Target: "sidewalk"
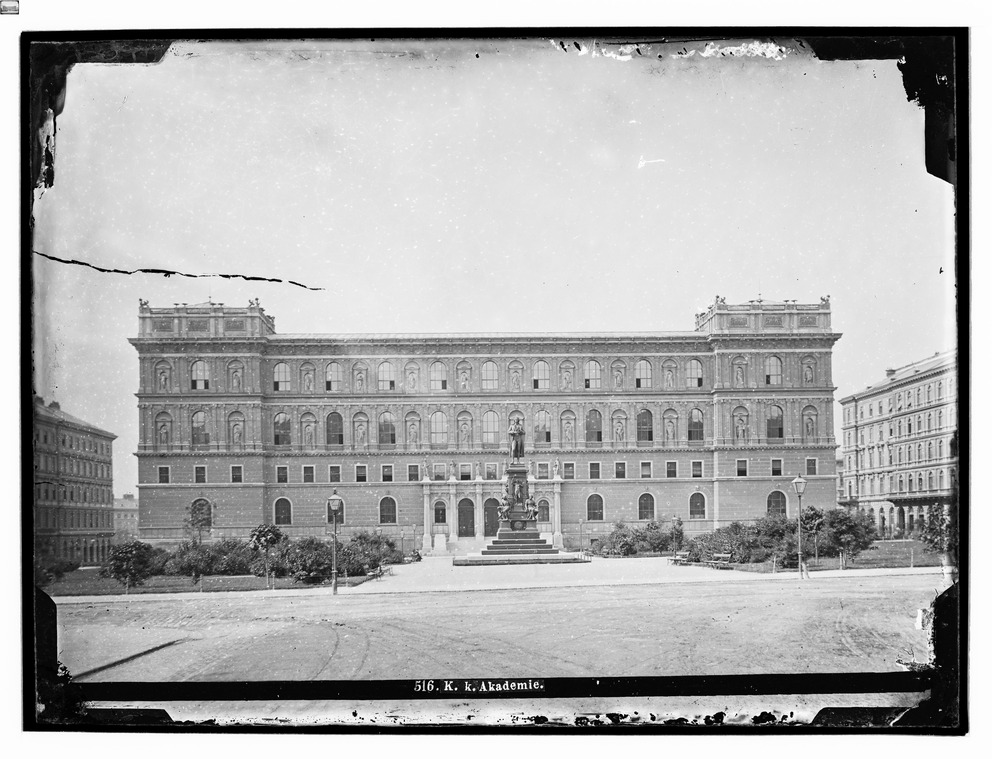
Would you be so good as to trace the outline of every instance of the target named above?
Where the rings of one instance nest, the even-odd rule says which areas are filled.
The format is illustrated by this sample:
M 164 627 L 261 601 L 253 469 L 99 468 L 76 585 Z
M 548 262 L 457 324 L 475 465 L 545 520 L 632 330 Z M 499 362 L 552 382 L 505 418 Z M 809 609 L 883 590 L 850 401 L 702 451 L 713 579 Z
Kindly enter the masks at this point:
M 795 570 L 767 574 L 689 566 L 672 566 L 666 558 L 612 559 L 593 558 L 589 563 L 492 566 L 453 566 L 450 557 L 428 557 L 417 563 L 393 566 L 391 575 L 353 587 L 339 587 L 340 596 L 406 593 L 488 591 L 573 587 L 667 584 L 799 581 Z M 203 599 L 212 596 L 223 598 L 270 598 L 280 596 L 300 597 L 330 595 L 331 588 L 327 585 L 309 588 L 205 593 L 200 592 L 103 596 L 58 596 L 53 598 L 58 605 L 162 600 Z M 827 570 L 811 573 L 808 583 L 898 575 L 933 574 L 938 582 L 941 575 L 941 567 Z

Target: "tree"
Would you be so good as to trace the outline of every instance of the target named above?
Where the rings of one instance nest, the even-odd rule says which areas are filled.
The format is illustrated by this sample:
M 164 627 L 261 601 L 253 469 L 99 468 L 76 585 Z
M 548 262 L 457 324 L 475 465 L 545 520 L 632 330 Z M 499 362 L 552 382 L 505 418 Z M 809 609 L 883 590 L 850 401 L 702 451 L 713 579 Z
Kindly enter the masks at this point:
M 956 549 L 957 539 L 956 530 L 952 530 L 950 516 L 944 509 L 931 507 L 919 537 L 924 546 L 924 550 L 929 553 L 945 553 L 951 548 Z
M 677 516 L 673 518 L 670 532 L 671 536 L 670 543 L 673 551 L 678 551 L 682 549 L 684 541 L 684 533 L 683 524 L 681 518 Z
M 275 525 L 269 524 L 263 524 L 253 529 L 249 537 L 249 545 L 253 551 L 263 551 L 264 555 L 266 586 L 268 587 L 269 582 L 270 562 L 270 549 L 281 542 L 284 538 L 283 534 Z
M 845 509 L 831 509 L 824 514 L 822 524 L 824 551 L 827 555 L 840 555 L 841 568 L 845 568 L 847 559 L 854 557 L 871 546 L 877 537 L 874 525 L 866 514 L 862 513 L 853 514 Z
M 195 543 L 198 545 L 202 543 L 203 532 L 211 530 L 212 524 L 212 511 L 209 502 L 202 498 L 196 500 L 188 507 L 186 519 L 184 521 L 184 525 L 191 536 L 195 536 Z
M 623 522 L 619 521 L 613 524 L 613 530 L 601 542 L 600 547 L 601 553 L 625 556 L 630 555 L 636 552 L 636 546 L 637 538 L 634 530 Z
M 814 559 L 818 561 L 818 554 L 820 533 L 824 520 L 824 513 L 815 506 L 810 506 L 803 509 L 801 520 L 804 537 L 804 542 L 807 537 L 811 535 L 814 555 Z
M 155 552 L 152 546 L 137 540 L 133 540 L 113 548 L 108 561 L 100 570 L 101 576 L 111 577 L 124 585 L 126 595 L 131 586 L 139 586 L 143 584 L 145 579 L 151 576 L 155 557 Z

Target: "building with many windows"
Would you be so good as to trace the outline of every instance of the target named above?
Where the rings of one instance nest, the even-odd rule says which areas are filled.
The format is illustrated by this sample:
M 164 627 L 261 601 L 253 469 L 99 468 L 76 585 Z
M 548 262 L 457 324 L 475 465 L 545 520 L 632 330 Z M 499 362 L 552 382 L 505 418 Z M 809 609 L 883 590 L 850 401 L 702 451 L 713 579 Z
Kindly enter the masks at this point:
M 844 470 L 841 477 L 841 505 L 867 513 L 883 536 L 901 535 L 919 529 L 924 518 L 934 506 L 944 507 L 952 496 L 952 480 L 955 454 L 951 448 L 957 425 L 956 377 L 957 369 L 956 350 L 934 355 L 898 369 L 887 369 L 883 381 L 841 399 Z
M 139 534 L 144 541 L 173 542 L 183 539 L 183 522 L 193 510 L 209 516 L 211 538 L 242 537 L 260 523 L 274 523 L 290 536 L 325 535 L 329 529 L 326 502 L 334 489 L 345 500 L 343 530 L 379 529 L 407 545 L 441 553 L 477 550 L 495 531 L 511 421 L 519 418 L 526 430 L 525 448 L 542 531 L 568 548 L 609 531 L 616 520 L 637 524 L 681 518 L 689 535 L 769 513 L 794 514 L 796 505 L 790 482 L 800 472 L 810 481 L 804 502 L 829 508 L 835 501 L 835 442 L 833 437 L 831 351 L 839 335 L 831 331 L 829 299 L 811 304 L 755 302 L 731 306 L 719 299 L 697 318 L 693 331 L 595 334 L 278 334 L 273 319 L 255 301 L 239 309 L 213 303 L 156 309 L 141 301 L 138 337 L 130 340 L 139 353 Z
M 59 404 L 53 401 L 46 406 L 42 398 L 36 398 L 34 406 L 34 515 L 36 556 L 77 561 L 84 565 L 100 564 L 108 557 L 114 531 L 112 446 L 115 436 L 61 410 Z
M 125 543 L 138 537 L 138 520 L 139 504 L 133 493 L 125 493 L 122 498 L 115 499 L 113 520 L 114 530 L 113 544 Z

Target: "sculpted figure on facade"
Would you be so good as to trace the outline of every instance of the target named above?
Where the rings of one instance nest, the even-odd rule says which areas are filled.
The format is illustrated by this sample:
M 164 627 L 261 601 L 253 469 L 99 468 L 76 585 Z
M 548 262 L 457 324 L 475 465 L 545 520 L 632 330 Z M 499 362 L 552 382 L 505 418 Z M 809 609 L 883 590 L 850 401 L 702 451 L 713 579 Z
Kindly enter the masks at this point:
M 519 370 L 514 370 L 511 374 L 511 389 L 515 392 L 519 392 L 521 389 L 521 378 Z
M 406 382 L 407 390 L 411 392 L 415 392 L 417 388 L 417 377 L 415 372 L 411 368 L 407 373 L 406 378 Z
M 510 455 L 511 461 L 518 461 L 524 457 L 524 428 L 519 419 L 514 418 L 511 422 L 508 432 L 510 443 Z
M 667 419 L 665 423 L 665 439 L 668 443 L 674 441 L 675 435 L 675 427 L 674 423 L 671 419 Z
M 674 374 L 672 370 L 668 369 L 665 374 L 665 389 L 674 389 Z
M 241 369 L 235 368 L 232 373 L 232 390 L 235 392 L 240 392 L 242 380 L 241 379 Z
M 616 369 L 614 373 L 614 383 L 615 389 L 622 389 L 623 385 L 623 373 L 620 369 Z
M 459 428 L 460 442 L 464 444 L 471 444 L 471 428 L 468 422 L 463 420 Z
M 744 368 L 740 365 L 735 366 L 735 385 L 739 387 L 744 385 Z
M 241 445 L 243 438 L 243 434 L 242 427 L 240 422 L 236 422 L 233 426 L 232 434 L 235 445 Z
M 313 372 L 307 371 L 304 375 L 304 392 L 313 392 Z
M 562 380 L 562 389 L 565 391 L 571 391 L 571 383 L 572 379 L 571 375 L 571 371 L 566 369 L 563 373 Z
M 558 476 L 560 467 L 560 459 L 556 458 L 553 464 L 553 476 L 556 477 Z
M 459 377 L 460 390 L 465 391 L 469 390 L 469 380 L 468 371 L 462 370 Z
M 573 441 L 573 428 L 571 420 L 565 420 L 564 425 L 563 435 L 565 444 L 570 446 Z
M 169 444 L 169 424 L 164 422 L 160 424 L 158 431 L 158 440 L 159 444 L 165 446 Z
M 164 369 L 160 369 L 158 375 L 158 389 L 163 392 L 168 391 L 169 387 L 169 377 L 168 372 Z
M 311 446 L 314 444 L 313 429 L 313 425 L 307 424 L 304 429 L 304 442 L 306 446 Z
M 366 431 L 364 423 L 359 423 L 356 428 L 356 439 L 357 445 L 361 447 L 366 445 Z
M 815 423 L 812 417 L 807 417 L 805 422 L 806 432 L 807 437 L 813 437 L 815 433 Z
M 737 440 L 747 440 L 747 421 L 745 416 L 742 414 L 736 417 L 735 427 L 736 429 L 736 436 Z
M 623 442 L 625 437 L 625 425 L 623 419 L 617 419 L 615 423 L 615 440 L 618 442 Z
M 408 441 L 415 446 L 418 442 L 419 434 L 418 426 L 415 421 L 411 421 L 408 428 Z
M 813 384 L 813 371 L 810 365 L 804 366 L 803 374 L 804 384 Z
M 364 372 L 358 372 L 356 376 L 356 390 L 360 393 L 364 392 Z

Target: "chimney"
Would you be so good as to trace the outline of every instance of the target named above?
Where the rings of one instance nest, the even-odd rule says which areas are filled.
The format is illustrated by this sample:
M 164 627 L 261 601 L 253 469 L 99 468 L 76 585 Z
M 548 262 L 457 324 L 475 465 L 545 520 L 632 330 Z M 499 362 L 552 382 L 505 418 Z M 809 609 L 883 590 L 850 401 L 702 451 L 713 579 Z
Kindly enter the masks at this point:
M 895 375 L 896 371 L 897 370 L 889 368 L 885 370 L 886 377 L 890 379 Z

